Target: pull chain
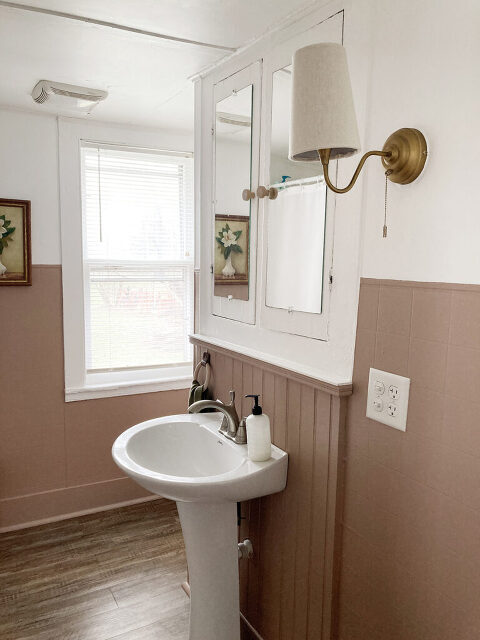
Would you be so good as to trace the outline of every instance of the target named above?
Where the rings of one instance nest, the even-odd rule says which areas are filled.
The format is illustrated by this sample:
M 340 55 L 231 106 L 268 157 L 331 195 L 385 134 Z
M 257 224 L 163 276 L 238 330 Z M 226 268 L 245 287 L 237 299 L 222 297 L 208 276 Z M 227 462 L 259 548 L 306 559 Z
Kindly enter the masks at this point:
M 385 173 L 385 191 L 384 212 L 384 217 L 383 234 L 383 238 L 386 238 L 388 229 L 387 228 L 387 207 L 388 185 L 388 177 L 393 171 L 389 168 Z

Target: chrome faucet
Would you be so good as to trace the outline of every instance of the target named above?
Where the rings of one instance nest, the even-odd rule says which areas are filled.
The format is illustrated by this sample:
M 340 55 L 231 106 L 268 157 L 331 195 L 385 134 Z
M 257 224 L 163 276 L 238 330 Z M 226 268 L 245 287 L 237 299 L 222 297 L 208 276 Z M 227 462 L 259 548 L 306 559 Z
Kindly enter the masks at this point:
M 194 403 L 188 409 L 189 413 L 198 413 L 204 409 L 211 408 L 221 412 L 224 416 L 219 431 L 221 434 L 239 444 L 246 444 L 247 441 L 245 424 L 244 420 L 240 421 L 235 406 L 235 390 L 230 391 L 230 404 L 225 404 L 219 400 L 201 400 Z

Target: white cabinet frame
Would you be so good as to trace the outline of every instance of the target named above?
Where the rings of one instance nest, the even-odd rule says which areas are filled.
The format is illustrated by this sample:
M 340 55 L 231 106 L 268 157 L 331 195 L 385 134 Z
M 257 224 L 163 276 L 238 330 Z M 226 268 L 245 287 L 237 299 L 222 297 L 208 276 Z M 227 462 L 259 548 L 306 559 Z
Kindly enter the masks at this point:
M 327 190 L 324 252 L 323 259 L 322 313 L 308 313 L 271 307 L 266 305 L 268 248 L 267 227 L 268 208 L 271 202 L 268 198 L 264 198 L 259 205 L 259 244 L 262 248 L 262 256 L 261 281 L 258 288 L 258 306 L 261 326 L 273 330 L 328 341 L 328 332 L 331 288 L 330 279 L 333 275 L 334 224 L 336 197 L 334 193 Z M 293 54 L 298 48 L 319 42 L 342 42 L 342 22 L 336 18 L 326 21 L 278 45 L 267 53 L 264 58 L 262 88 L 263 92 L 262 105 L 262 132 L 260 150 L 260 184 L 269 187 L 270 175 L 270 157 L 273 89 L 273 73 L 291 64 Z M 322 173 L 322 166 L 318 162 L 318 174 Z M 286 256 L 291 261 L 295 256 Z M 278 197 L 283 197 L 280 192 Z

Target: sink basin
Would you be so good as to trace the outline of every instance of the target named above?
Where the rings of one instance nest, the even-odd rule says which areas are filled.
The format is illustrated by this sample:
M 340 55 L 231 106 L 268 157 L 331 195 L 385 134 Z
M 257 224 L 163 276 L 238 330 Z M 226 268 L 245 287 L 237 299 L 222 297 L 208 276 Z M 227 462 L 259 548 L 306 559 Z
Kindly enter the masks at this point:
M 191 591 L 190 640 L 240 640 L 237 503 L 281 491 L 286 487 L 288 454 L 272 445 L 272 457 L 266 462 L 252 462 L 247 455 L 247 445 L 237 445 L 218 433 L 223 415 L 216 413 L 175 415 L 146 421 L 132 427 L 119 436 L 113 445 L 112 454 L 117 465 L 136 482 L 153 493 L 176 501 L 185 542 Z
M 239 502 L 281 491 L 285 487 L 288 461 L 287 453 L 272 445 L 272 458 L 265 462 L 251 462 L 247 456 L 247 445 L 238 445 L 217 433 L 223 416 L 218 413 L 168 416 L 147 421 L 127 429 L 114 443 L 112 453 L 116 464 L 139 484 L 148 490 L 175 501 L 196 502 L 228 501 Z

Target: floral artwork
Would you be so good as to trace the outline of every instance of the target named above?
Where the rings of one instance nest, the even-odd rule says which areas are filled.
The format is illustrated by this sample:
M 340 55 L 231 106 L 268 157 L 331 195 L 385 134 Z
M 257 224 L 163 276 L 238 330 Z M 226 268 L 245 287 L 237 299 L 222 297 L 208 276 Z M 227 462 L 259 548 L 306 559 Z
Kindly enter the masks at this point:
M 31 285 L 30 231 L 30 202 L 6 199 L 0 199 L 0 285 Z
M 248 281 L 248 246 L 249 216 L 239 216 L 217 215 L 215 218 L 215 283 L 246 284 Z
M 15 227 L 11 226 L 11 220 L 7 220 L 5 214 L 0 215 L 0 256 L 3 252 L 3 249 L 8 246 L 8 241 L 9 237 L 15 231 Z
M 222 270 L 222 274 L 226 277 L 233 277 L 235 274 L 235 269 L 233 266 L 231 259 L 231 253 L 242 253 L 243 251 L 238 242 L 239 239 L 242 233 L 242 230 L 232 231 L 227 222 L 216 238 L 216 240 L 219 245 L 218 249 L 222 252 L 226 262 L 225 266 Z

